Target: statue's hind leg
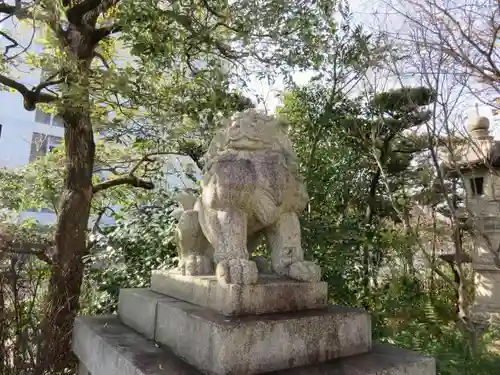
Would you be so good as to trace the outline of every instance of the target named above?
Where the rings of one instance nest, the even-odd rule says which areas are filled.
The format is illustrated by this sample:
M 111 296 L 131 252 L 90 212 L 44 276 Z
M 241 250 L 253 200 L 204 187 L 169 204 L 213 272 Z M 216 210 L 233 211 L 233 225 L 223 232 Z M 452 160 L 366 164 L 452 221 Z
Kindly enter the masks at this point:
M 271 252 L 271 257 L 273 270 L 279 275 L 289 277 L 300 281 L 315 282 L 320 280 L 321 276 L 321 272 L 320 267 L 313 262 L 304 260 L 304 253 L 301 245 L 300 224 L 298 217 L 295 213 L 286 213 L 281 215 L 276 223 L 266 229 L 266 235 Z
M 210 256 L 210 245 L 203 233 L 199 223 L 198 212 L 194 210 L 187 210 L 180 217 L 176 232 L 176 238 L 179 250 L 179 260 L 178 271 L 184 275 L 209 275 L 214 274 L 214 269 L 212 260 Z

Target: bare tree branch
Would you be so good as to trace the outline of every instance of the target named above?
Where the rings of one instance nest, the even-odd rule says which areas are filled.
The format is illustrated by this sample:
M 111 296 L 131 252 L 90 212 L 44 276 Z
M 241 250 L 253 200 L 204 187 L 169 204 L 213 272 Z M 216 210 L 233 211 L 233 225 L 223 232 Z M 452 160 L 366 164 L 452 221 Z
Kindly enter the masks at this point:
M 122 28 L 117 25 L 110 25 L 112 26 L 97 28 L 93 33 L 93 38 L 94 42 L 98 42 L 114 33 L 120 32 Z
M 138 160 L 134 167 L 132 167 L 129 173 L 123 176 L 118 177 L 114 179 L 108 180 L 98 184 L 94 185 L 93 190 L 94 194 L 103 190 L 121 185 L 128 185 L 141 188 L 148 190 L 154 189 L 154 185 L 152 182 L 144 180 L 134 175 L 137 171 L 143 164 L 147 162 L 149 163 L 154 162 L 153 156 L 168 155 L 181 155 L 190 156 L 188 155 L 179 153 L 171 152 L 155 152 L 151 153 L 145 154 L 142 158 Z
M 103 55 L 96 51 L 94 51 L 94 56 L 100 59 L 103 65 L 108 69 L 110 68 L 110 67 L 109 63 L 108 63 Z
M 18 18 L 22 18 L 26 16 L 26 9 L 22 9 L 22 4 L 21 0 L 16 0 L 15 5 L 11 5 L 7 4 L 3 1 L 1 1 L 0 6 L 0 13 L 7 15 L 0 19 L 0 24 L 1 24 L 8 19 L 16 15 Z M 11 44 L 6 46 L 3 54 L 6 61 L 11 60 L 16 57 L 21 53 L 27 50 L 31 44 L 31 40 L 28 46 L 24 48 L 22 52 L 19 53 L 14 56 L 8 57 L 9 50 L 13 48 L 20 47 L 20 43 L 4 31 L 0 31 L 0 35 L 7 39 Z
M 493 48 L 490 47 L 488 51 L 483 48 L 477 41 L 473 40 L 473 36 L 469 32 L 465 31 L 463 27 L 459 21 L 446 9 L 434 3 L 433 5 L 446 16 L 449 21 L 453 23 L 461 36 L 469 44 L 486 59 L 491 66 L 492 71 L 499 80 L 500 78 L 500 71 L 496 65 L 492 58 L 491 52 L 493 52 Z M 470 60 L 469 56 L 463 52 L 460 58 L 461 58 L 473 67 L 474 65 Z M 492 37 L 493 40 L 490 42 L 494 45 L 496 41 L 494 38 L 498 32 L 497 30 Z M 455 53 L 454 55 L 456 58 L 457 56 Z
M 80 26 L 84 24 L 89 24 L 90 21 L 97 18 L 98 15 L 104 13 L 120 2 L 120 0 L 86 0 L 79 3 L 67 10 L 66 15 L 69 22 L 77 26 Z
M 0 13 L 1 13 L 13 16 L 11 15 L 13 15 L 21 9 L 21 4 L 22 6 L 21 0 L 16 0 L 14 5 L 5 4 L 4 2 L 0 3 Z
M 1 83 L 16 90 L 24 96 L 26 93 L 30 91 L 27 87 L 20 83 L 5 76 L 1 75 L 0 76 L 0 83 Z
M 32 255 L 49 264 L 52 264 L 52 260 L 48 254 L 47 255 L 48 250 L 54 246 L 53 242 L 49 240 L 45 240 L 40 242 L 30 242 L 30 240 L 25 240 L 19 239 L 9 230 L 3 226 L 0 229 L 0 261 L 7 254 L 15 254 Z
M 64 81 L 65 83 L 65 78 L 60 78 L 60 79 L 53 81 L 49 80 L 42 82 L 38 85 L 35 87 L 34 91 L 38 96 L 44 88 L 45 89 L 46 89 L 51 86 L 63 83 Z
M 37 257 L 39 259 L 44 262 L 48 264 L 53 264 L 53 262 L 51 258 L 46 254 L 46 250 L 36 250 L 30 247 L 34 245 L 35 244 L 23 244 L 23 247 L 27 247 L 25 248 L 16 248 L 14 243 L 14 246 L 10 249 L 5 252 L 7 253 L 16 254 L 29 255 Z M 53 245 L 48 245 L 44 248 L 48 248 L 52 246 Z
M 22 95 L 24 99 L 24 105 L 25 109 L 29 111 L 33 111 L 36 107 L 36 103 L 46 103 L 53 102 L 59 98 L 57 96 L 41 92 L 42 89 L 52 84 L 58 83 L 50 83 L 44 82 L 30 90 L 24 85 L 4 75 L 0 75 L 0 83 L 6 86 L 14 89 Z
M 4 32 L 0 30 L 0 35 L 1 35 L 7 39 L 11 44 L 10 44 L 6 46 L 3 54 L 6 59 L 7 59 L 7 56 L 10 50 L 11 49 L 19 46 L 19 43 L 13 38 Z
M 469 86 L 468 88 L 480 101 L 484 102 L 484 91 L 488 91 L 495 95 L 500 95 L 500 57 L 497 46 L 500 29 L 500 15 L 498 4 L 492 1 L 484 2 L 461 2 L 457 0 L 446 1 L 438 0 L 410 0 L 406 1 L 399 1 L 401 8 L 392 5 L 391 8 L 406 19 L 414 30 L 419 30 L 421 35 L 413 41 L 421 44 L 424 49 L 430 49 L 436 52 L 443 52 L 453 60 L 454 64 L 447 62 L 448 68 L 453 75 L 462 75 L 475 78 L 476 83 L 482 84 L 480 88 Z M 492 105 L 491 99 L 485 104 Z
M 129 185 L 135 187 L 142 188 L 148 190 L 154 189 L 154 184 L 151 182 L 143 180 L 133 175 L 125 175 L 127 176 L 119 177 L 114 179 L 108 180 L 93 186 L 93 192 L 94 194 L 107 189 L 110 188 L 122 185 Z

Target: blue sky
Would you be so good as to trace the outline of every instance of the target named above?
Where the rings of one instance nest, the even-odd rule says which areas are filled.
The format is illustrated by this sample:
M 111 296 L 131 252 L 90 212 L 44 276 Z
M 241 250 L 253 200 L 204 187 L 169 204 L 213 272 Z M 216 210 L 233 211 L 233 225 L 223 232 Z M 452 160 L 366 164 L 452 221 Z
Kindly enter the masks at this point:
M 373 0 L 369 1 L 363 0 L 350 0 L 349 4 L 355 24 L 363 24 L 367 30 L 376 29 L 378 24 L 385 23 L 383 14 L 387 12 L 386 7 L 381 0 Z M 284 86 L 282 77 L 276 77 L 274 83 L 270 84 L 263 80 L 251 79 L 248 84 L 252 99 L 258 97 L 264 102 L 257 106 L 262 109 L 267 109 L 270 113 L 274 112 L 275 108 L 280 105 L 279 95 L 283 92 Z M 294 79 L 297 84 L 302 85 L 307 84 L 313 74 L 312 72 L 299 72 L 294 75 Z
M 349 3 L 355 24 L 362 24 L 367 31 L 384 31 L 393 35 L 399 34 L 403 35 L 407 32 L 409 26 L 405 19 L 394 10 L 389 3 L 392 1 L 399 8 L 407 5 L 398 0 L 374 0 L 370 1 L 362 0 L 351 0 Z M 280 103 L 279 95 L 283 90 L 284 86 L 281 77 L 276 77 L 275 82 L 271 85 L 264 81 L 260 81 L 254 78 L 250 80 L 249 87 L 251 91 L 250 96 L 254 99 L 259 96 L 263 103 L 258 107 L 267 109 L 271 114 Z M 464 95 L 463 104 L 459 105 L 464 118 L 472 115 L 476 115 L 476 110 L 475 105 L 478 100 L 472 97 L 465 99 Z M 306 84 L 313 74 L 306 72 L 304 73 L 299 73 L 294 76 L 296 83 L 301 84 Z M 492 108 L 479 103 L 479 111 L 481 115 L 489 116 L 493 123 L 492 112 Z M 384 85 L 384 90 L 393 88 L 399 86 L 399 79 L 390 79 Z M 405 81 L 406 84 L 420 84 L 416 81 L 411 79 Z

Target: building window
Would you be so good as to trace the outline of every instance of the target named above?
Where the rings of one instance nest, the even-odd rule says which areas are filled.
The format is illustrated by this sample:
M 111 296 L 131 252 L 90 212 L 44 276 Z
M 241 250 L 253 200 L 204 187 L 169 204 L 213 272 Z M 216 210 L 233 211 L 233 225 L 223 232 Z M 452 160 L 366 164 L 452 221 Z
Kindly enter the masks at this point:
M 47 143 L 46 152 L 51 152 L 59 146 L 61 142 L 61 138 L 52 136 L 48 136 L 50 137 L 47 137 Z
M 64 127 L 64 122 L 61 116 L 57 115 L 55 116 L 53 116 L 52 123 L 53 126 Z
M 48 124 L 52 123 L 51 122 L 51 114 L 44 112 L 41 110 L 37 108 L 35 112 L 35 121 L 39 123 Z
M 40 109 L 36 109 L 35 114 L 35 120 L 36 122 L 59 127 L 64 127 L 64 123 L 62 117 L 58 115 L 52 115 L 49 113 L 44 112 Z
M 35 112 L 35 120 L 36 122 L 45 124 L 50 125 L 62 127 L 64 123 L 63 122 L 61 117 L 57 115 L 53 115 L 45 112 L 40 109 L 37 108 Z M 44 71 L 42 71 L 40 79 L 41 84 L 45 79 L 50 79 L 50 74 Z
M 39 157 L 43 156 L 50 152 L 60 145 L 62 138 L 50 135 L 39 133 L 33 133 L 31 144 L 31 147 L 29 161 L 31 162 L 35 160 Z
M 484 194 L 484 178 L 482 177 L 478 177 L 470 179 L 471 186 L 472 196 L 480 196 Z

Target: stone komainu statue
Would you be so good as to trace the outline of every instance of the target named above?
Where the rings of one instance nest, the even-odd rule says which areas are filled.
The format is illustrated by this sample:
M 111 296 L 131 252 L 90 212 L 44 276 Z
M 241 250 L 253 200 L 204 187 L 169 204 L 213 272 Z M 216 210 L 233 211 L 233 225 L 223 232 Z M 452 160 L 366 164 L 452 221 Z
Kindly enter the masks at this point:
M 258 282 L 258 265 L 248 257 L 265 236 L 270 250 L 272 269 L 279 275 L 303 281 L 320 281 L 320 268 L 312 262 L 304 261 L 304 254 L 301 245 L 300 227 L 298 215 L 306 207 L 308 198 L 304 183 L 298 172 L 296 157 L 288 138 L 284 124 L 277 119 L 251 109 L 234 115 L 214 137 L 206 154 L 201 184 L 201 194 L 198 198 L 182 193 L 178 198 L 183 208 L 176 232 L 179 251 L 179 262 L 178 271 L 185 275 L 209 275 L 215 272 L 219 283 L 250 284 Z

